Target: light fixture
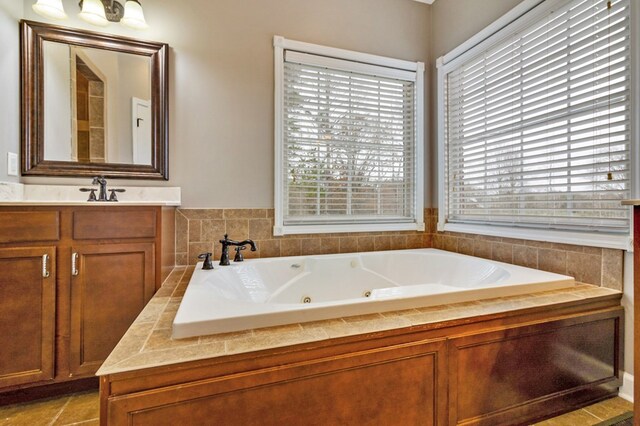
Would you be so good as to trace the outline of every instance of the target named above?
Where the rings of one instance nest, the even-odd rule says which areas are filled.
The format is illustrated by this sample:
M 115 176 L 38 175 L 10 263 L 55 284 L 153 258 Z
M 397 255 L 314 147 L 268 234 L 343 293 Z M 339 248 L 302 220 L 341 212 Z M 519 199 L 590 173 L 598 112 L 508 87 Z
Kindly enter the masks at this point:
M 81 19 L 94 25 L 101 26 L 105 26 L 109 24 L 105 11 L 105 8 L 101 0 L 84 0 L 80 2 L 81 6 L 81 11 L 79 15 Z
M 94 25 L 106 27 L 111 22 L 119 22 L 128 27 L 139 30 L 148 28 L 144 15 L 142 7 L 138 0 L 127 0 L 124 7 L 120 2 L 114 0 L 80 0 L 79 5 L 81 10 L 79 14 L 80 18 Z M 64 11 L 62 0 L 37 0 L 32 7 L 35 12 L 45 17 L 52 19 L 63 19 L 67 17 Z
M 66 19 L 67 17 L 63 7 L 62 0 L 38 0 L 36 4 L 32 5 L 32 9 L 38 14 L 45 17 L 52 19 Z
M 127 0 L 125 4 L 125 10 L 124 15 L 121 21 L 125 25 L 132 28 L 140 30 L 149 28 L 145 20 L 143 12 L 142 7 L 139 1 L 135 0 Z

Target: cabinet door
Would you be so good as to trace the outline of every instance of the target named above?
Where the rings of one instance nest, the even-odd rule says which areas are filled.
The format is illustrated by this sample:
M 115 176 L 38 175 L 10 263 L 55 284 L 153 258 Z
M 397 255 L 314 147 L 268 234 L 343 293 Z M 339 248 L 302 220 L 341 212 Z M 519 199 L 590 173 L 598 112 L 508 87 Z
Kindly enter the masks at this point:
M 81 245 L 72 248 L 71 329 L 70 371 L 72 375 L 92 375 L 97 370 L 153 295 L 155 287 L 154 243 L 132 243 L 125 244 Z
M 0 388 L 53 379 L 54 373 L 55 293 L 55 247 L 31 247 L 27 248 L 8 248 L 0 249 Z

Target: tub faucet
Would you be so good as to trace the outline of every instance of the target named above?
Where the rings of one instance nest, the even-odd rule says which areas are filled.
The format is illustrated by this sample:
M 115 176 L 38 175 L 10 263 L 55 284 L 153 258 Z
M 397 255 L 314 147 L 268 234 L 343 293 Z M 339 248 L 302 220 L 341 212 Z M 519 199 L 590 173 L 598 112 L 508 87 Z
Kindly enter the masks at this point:
M 225 266 L 230 265 L 229 256 L 228 250 L 229 246 L 243 247 L 247 245 L 251 246 L 251 251 L 256 251 L 257 249 L 256 245 L 252 240 L 248 239 L 241 241 L 240 242 L 228 239 L 228 234 L 224 234 L 224 239 L 218 241 L 222 244 L 222 251 L 220 260 L 219 265 Z M 236 257 L 237 261 L 242 261 L 242 255 L 239 259 L 237 255 Z

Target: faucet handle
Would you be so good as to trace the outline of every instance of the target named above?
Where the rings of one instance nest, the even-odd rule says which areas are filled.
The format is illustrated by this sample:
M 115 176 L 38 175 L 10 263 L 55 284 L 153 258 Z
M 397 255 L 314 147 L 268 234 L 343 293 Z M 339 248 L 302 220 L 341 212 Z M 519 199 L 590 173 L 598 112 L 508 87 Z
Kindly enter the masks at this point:
M 79 188 L 80 192 L 90 192 L 89 197 L 87 201 L 89 202 L 93 202 L 97 201 L 97 198 L 95 193 L 96 189 L 94 188 Z
M 237 246 L 235 249 L 236 253 L 234 257 L 234 262 L 240 262 L 244 261 L 244 257 L 241 251 L 246 249 L 246 246 Z
M 211 258 L 212 254 L 211 252 L 207 252 L 199 255 L 198 254 L 198 259 L 200 259 L 204 260 L 202 269 L 207 270 L 209 270 L 214 269 L 213 264 Z
M 123 193 L 127 191 L 124 189 L 109 189 L 108 191 L 110 192 L 109 201 L 112 202 L 118 202 L 118 200 L 116 194 L 117 193 Z

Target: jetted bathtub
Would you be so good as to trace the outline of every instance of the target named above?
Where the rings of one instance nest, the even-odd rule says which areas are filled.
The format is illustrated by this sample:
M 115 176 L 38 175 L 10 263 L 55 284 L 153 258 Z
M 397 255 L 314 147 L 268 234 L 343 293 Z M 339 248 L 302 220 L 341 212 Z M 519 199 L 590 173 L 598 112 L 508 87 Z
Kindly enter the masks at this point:
M 378 252 L 274 258 L 248 260 L 228 266 L 215 266 L 215 270 L 201 270 L 202 263 L 197 264 L 173 323 L 173 338 L 181 338 L 326 319 L 516 295 L 568 287 L 576 285 L 572 277 L 502 263 L 434 249 L 418 249 Z

